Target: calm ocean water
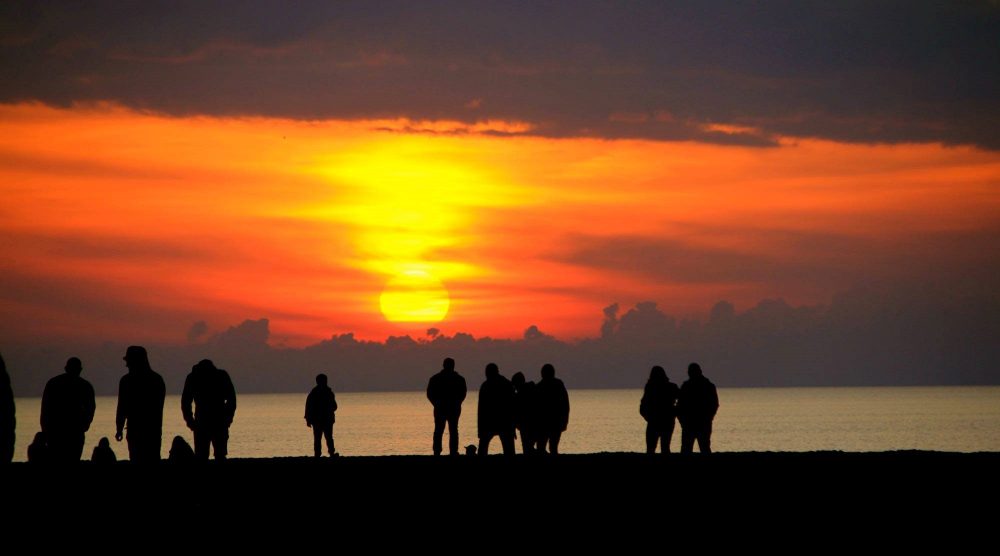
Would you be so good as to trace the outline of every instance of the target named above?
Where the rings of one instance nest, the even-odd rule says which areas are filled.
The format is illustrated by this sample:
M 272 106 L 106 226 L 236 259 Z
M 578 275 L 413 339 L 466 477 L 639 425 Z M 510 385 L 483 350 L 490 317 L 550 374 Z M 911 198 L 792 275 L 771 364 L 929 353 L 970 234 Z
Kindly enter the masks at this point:
M 890 387 L 882 388 L 827 388 L 719 389 L 721 407 L 714 426 L 713 447 L 716 451 L 810 451 L 817 450 L 878 451 L 908 449 L 951 451 L 1000 451 L 1000 387 Z M 334 433 L 337 450 L 344 455 L 430 454 L 432 426 L 431 407 L 421 391 L 396 393 L 338 393 L 339 407 Z M 642 390 L 570 390 L 571 418 L 560 447 L 563 453 L 618 452 L 644 452 L 644 423 L 637 412 Z M 230 457 L 311 456 L 312 436 L 303 419 L 305 393 L 301 394 L 241 394 L 230 440 Z M 101 436 L 108 436 L 119 459 L 127 459 L 126 445 L 113 442 L 116 397 L 99 397 L 94 423 L 87 435 L 86 459 Z M 40 398 L 22 398 L 17 400 L 17 439 L 15 461 L 25 461 L 27 445 L 38 429 Z M 182 421 L 179 396 L 167 396 L 164 419 L 164 457 L 174 434 L 192 438 Z M 476 394 L 470 391 L 460 423 L 461 446 L 476 442 Z M 679 426 L 673 438 L 673 450 L 679 450 Z M 493 440 L 492 452 L 500 450 L 498 440 Z

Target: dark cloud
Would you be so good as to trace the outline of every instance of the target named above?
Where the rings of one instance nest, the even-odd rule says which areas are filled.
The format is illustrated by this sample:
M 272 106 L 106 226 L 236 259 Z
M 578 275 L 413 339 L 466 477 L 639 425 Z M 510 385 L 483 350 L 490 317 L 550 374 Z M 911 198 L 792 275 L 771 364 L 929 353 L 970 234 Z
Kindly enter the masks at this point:
M 240 392 L 305 392 L 316 372 L 327 372 L 338 391 L 422 390 L 445 356 L 454 358 L 471 385 L 477 384 L 486 363 L 495 362 L 507 376 L 519 370 L 534 379 L 543 363 L 552 363 L 570 388 L 639 388 L 652 365 L 663 365 L 674 380 L 682 380 L 686 364 L 698 360 L 709 376 L 722 386 L 756 386 L 1000 384 L 1000 343 L 1000 301 L 928 285 L 910 288 L 882 285 L 845 290 L 825 306 L 793 306 L 780 299 L 765 300 L 741 312 L 725 301 L 716 304 L 706 321 L 676 319 L 650 301 L 639 303 L 619 317 L 616 304 L 606 308 L 602 337 L 573 342 L 558 340 L 531 325 L 520 339 L 477 338 L 469 334 L 391 337 L 383 342 L 357 340 L 353 334 L 342 334 L 300 350 L 269 346 L 269 320 L 247 320 L 196 345 L 148 345 L 153 366 L 165 376 L 169 391 L 178 392 L 193 363 L 207 357 L 231 373 Z M 46 379 L 58 373 L 67 356 L 80 356 L 94 385 L 102 394 L 113 394 L 122 372 L 121 358 L 127 343 L 53 346 L 1 345 L 18 396 L 39 395 Z
M 500 119 L 530 122 L 539 135 L 691 139 L 722 143 L 769 145 L 777 134 L 867 142 L 937 141 L 1000 148 L 1000 72 L 1000 9 L 995 2 L 680 2 L 578 2 L 527 4 L 445 1 L 441 2 L 236 3 L 144 3 L 124 9 L 118 3 L 5 3 L 0 9 L 0 64 L 5 78 L 0 88 L 1 101 L 37 100 L 62 105 L 80 101 L 107 100 L 173 114 L 271 115 L 298 118 L 378 118 L 447 119 L 467 122 Z

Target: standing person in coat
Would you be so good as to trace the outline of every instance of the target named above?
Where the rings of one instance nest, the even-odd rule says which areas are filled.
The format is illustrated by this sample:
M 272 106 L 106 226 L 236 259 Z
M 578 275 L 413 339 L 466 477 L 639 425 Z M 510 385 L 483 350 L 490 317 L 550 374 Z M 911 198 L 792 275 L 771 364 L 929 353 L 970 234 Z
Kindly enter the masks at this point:
M 71 357 L 65 365 L 65 373 L 48 380 L 43 393 L 40 422 L 48 447 L 50 461 L 60 462 L 79 461 L 82 455 L 86 433 L 91 425 L 96 408 L 95 393 L 91 384 L 80 376 L 82 372 L 82 363 L 79 358 Z
M 502 446 L 504 455 L 514 455 L 514 390 L 511 382 L 500 374 L 498 367 L 495 363 L 489 363 L 485 369 L 486 379 L 479 390 L 478 407 L 478 427 L 479 443 L 478 454 L 482 456 L 488 455 L 489 443 L 494 436 L 499 436 Z
M 233 420 L 236 408 L 236 394 L 232 381 L 226 371 L 215 367 L 213 362 L 206 359 L 195 365 L 185 381 L 181 403 L 184 420 L 194 434 L 195 453 L 198 460 L 207 460 L 209 456 L 209 445 L 213 447 L 216 460 L 223 460 L 227 458 L 228 448 L 229 428 Z M 192 402 L 195 408 L 192 412 Z
M 165 396 L 165 385 L 162 377 L 151 368 L 146 349 L 140 346 L 129 346 L 123 359 L 129 372 L 120 379 L 119 384 L 115 439 L 120 442 L 126 429 L 129 457 L 132 462 L 155 462 L 161 459 L 163 409 Z
M 307 426 L 313 428 L 314 446 L 314 457 L 321 458 L 322 438 L 325 437 L 330 458 L 338 455 L 334 449 L 333 428 L 335 421 L 335 412 L 338 407 L 334 393 L 328 385 L 328 376 L 321 373 L 316 376 L 316 384 L 307 397 L 305 409 L 305 418 Z
M 430 378 L 427 389 L 427 397 L 432 404 L 434 416 L 433 451 L 434 455 L 441 455 L 442 449 L 443 430 L 447 423 L 449 431 L 449 454 L 454 455 L 459 455 L 458 421 L 461 414 L 461 406 L 467 394 L 467 387 L 465 379 L 455 371 L 455 361 L 451 358 L 446 358 L 443 362 L 443 369 Z
M 563 382 L 555 377 L 554 365 L 546 364 L 541 369 L 542 378 L 536 386 L 539 422 L 539 440 L 538 449 L 540 453 L 545 453 L 547 445 L 549 454 L 558 454 L 558 448 L 562 433 L 567 429 L 570 407 L 567 390 Z
M 688 369 L 689 379 L 681 386 L 677 409 L 677 413 L 682 429 L 681 453 L 691 453 L 696 439 L 701 453 L 711 453 L 711 445 L 712 423 L 719 407 L 719 401 L 716 386 L 705 377 L 699 364 L 691 363 Z
M 655 454 L 657 443 L 661 445 L 661 452 L 665 454 L 670 453 L 670 443 L 675 426 L 676 404 L 679 394 L 679 389 L 677 385 L 669 381 L 664 369 L 660 366 L 653 366 L 640 403 L 640 413 L 647 422 L 646 435 L 647 454 Z

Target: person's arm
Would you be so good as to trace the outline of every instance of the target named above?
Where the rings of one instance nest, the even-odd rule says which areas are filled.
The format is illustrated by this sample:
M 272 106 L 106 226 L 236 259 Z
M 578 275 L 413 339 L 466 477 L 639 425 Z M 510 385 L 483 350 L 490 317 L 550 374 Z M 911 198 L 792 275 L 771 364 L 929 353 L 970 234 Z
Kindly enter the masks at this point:
M 126 386 L 126 377 L 123 376 L 119 383 L 119 387 L 116 414 L 116 430 L 115 439 L 120 442 L 123 438 L 123 432 L 126 422 L 127 417 L 126 412 L 128 392 Z M 126 398 L 126 402 L 122 400 Z
M 189 374 L 185 381 L 182 393 L 181 403 L 181 407 L 183 418 L 189 429 L 194 429 L 194 419 L 192 411 L 193 393 L 192 376 Z
M 91 384 L 86 384 L 84 404 L 83 408 L 84 410 L 84 431 L 90 430 L 89 429 L 96 411 L 96 399 L 95 392 Z
M 332 409 L 334 412 L 338 409 L 338 405 L 336 401 L 335 395 L 336 394 L 331 391 L 331 395 Z
M 712 419 L 716 414 L 719 407 L 719 401 L 716 387 L 712 384 L 711 393 L 711 401 L 712 399 L 711 413 Z
M 310 416 L 313 412 L 314 401 L 315 391 L 311 391 L 307 396 L 305 407 L 304 418 L 306 421 L 307 427 L 311 427 L 312 425 L 310 418 Z
M 236 411 L 237 403 L 235 388 L 230 376 L 224 371 L 227 405 L 226 403 L 227 410 L 228 424 L 232 423 Z
M 52 396 L 49 384 L 47 383 L 43 391 L 40 415 L 40 427 L 43 432 L 48 432 L 49 426 L 49 421 L 51 418 L 51 403 L 52 405 L 51 396 Z

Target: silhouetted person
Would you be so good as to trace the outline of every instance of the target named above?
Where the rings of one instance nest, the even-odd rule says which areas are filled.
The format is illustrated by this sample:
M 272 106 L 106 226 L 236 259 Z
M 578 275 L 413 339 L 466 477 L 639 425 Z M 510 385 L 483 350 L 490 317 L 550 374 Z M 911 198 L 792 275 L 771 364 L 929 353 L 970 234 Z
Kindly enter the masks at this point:
M 653 366 L 640 403 L 640 413 L 647 423 L 646 434 L 647 453 L 655 454 L 657 443 L 661 443 L 661 453 L 669 453 L 672 435 L 675 427 L 676 405 L 680 390 L 676 384 L 670 382 L 663 368 L 659 366 Z
M 526 380 L 523 373 L 517 372 L 512 377 L 511 381 L 515 391 L 514 404 L 514 414 L 515 426 L 520 432 L 523 454 L 531 454 L 536 452 L 538 420 L 536 383 Z
M 9 375 L 2 357 L 0 355 L 0 464 L 11 462 L 13 457 L 16 427 L 16 414 L 14 398 Z
M 138 346 L 129 346 L 123 359 L 129 372 L 120 378 L 116 419 L 116 441 L 122 441 L 123 429 L 127 429 L 127 439 L 130 461 L 137 462 L 158 461 L 161 456 L 162 434 L 162 421 L 165 392 L 165 386 L 162 377 L 151 369 L 145 348 Z
M 557 454 L 562 432 L 567 429 L 570 408 L 567 390 L 563 382 L 555 377 L 554 367 L 550 364 L 545 364 L 541 370 L 542 378 L 537 385 L 537 401 L 539 424 L 538 451 L 544 454 L 548 445 L 548 453 Z
M 49 450 L 45 433 L 40 431 L 36 433 L 32 442 L 28 447 L 27 452 L 28 461 L 31 463 L 48 463 L 50 459 L 49 456 Z
M 478 402 L 478 433 L 480 441 L 477 453 L 482 456 L 488 455 L 488 447 L 493 436 L 500 436 L 504 455 L 514 455 L 514 390 L 511 382 L 500 374 L 497 364 L 489 363 L 485 369 L 486 379 L 480 387 Z
M 465 379 L 454 370 L 455 363 L 453 359 L 445 358 L 442 370 L 431 377 L 427 389 L 427 397 L 434 407 L 434 420 L 433 451 L 435 455 L 440 455 L 442 451 L 442 439 L 446 422 L 449 430 L 449 454 L 458 456 L 459 450 L 458 424 L 461 411 L 461 406 L 467 394 L 467 387 Z
M 185 381 L 181 403 L 183 416 L 187 426 L 194 432 L 194 450 L 198 460 L 207 460 L 209 456 L 209 445 L 213 447 L 216 460 L 226 460 L 229 431 L 236 409 L 236 394 L 232 381 L 226 371 L 216 368 L 212 361 L 205 359 L 195 365 Z M 192 401 L 195 407 L 192 413 Z
M 196 460 L 194 451 L 188 442 L 181 436 L 178 435 L 173 438 L 173 440 L 168 455 L 168 461 L 175 462 L 188 462 Z
M 103 464 L 116 462 L 117 458 L 110 445 L 110 440 L 106 437 L 102 437 L 92 453 L 91 462 Z
M 307 397 L 305 409 L 305 419 L 308 427 L 313 428 L 314 444 L 314 454 L 316 458 L 321 457 L 322 438 L 325 437 L 329 455 L 333 458 L 336 453 L 334 448 L 333 429 L 337 404 L 334 393 L 328 385 L 328 377 L 324 374 L 318 374 L 316 378 L 316 384 Z
M 41 427 L 45 435 L 51 460 L 59 462 L 79 461 L 82 455 L 86 434 L 92 422 L 96 407 L 94 390 L 90 383 L 81 377 L 82 365 L 80 359 L 73 357 L 67 361 L 64 373 L 49 380 L 44 388 L 41 409 Z
M 694 441 L 698 441 L 700 453 L 711 453 L 711 443 L 712 423 L 719 406 L 717 391 L 715 385 L 705 378 L 700 367 L 697 363 L 691 363 L 688 368 L 689 379 L 681 386 L 677 407 L 677 413 L 682 429 L 681 453 L 692 453 Z

